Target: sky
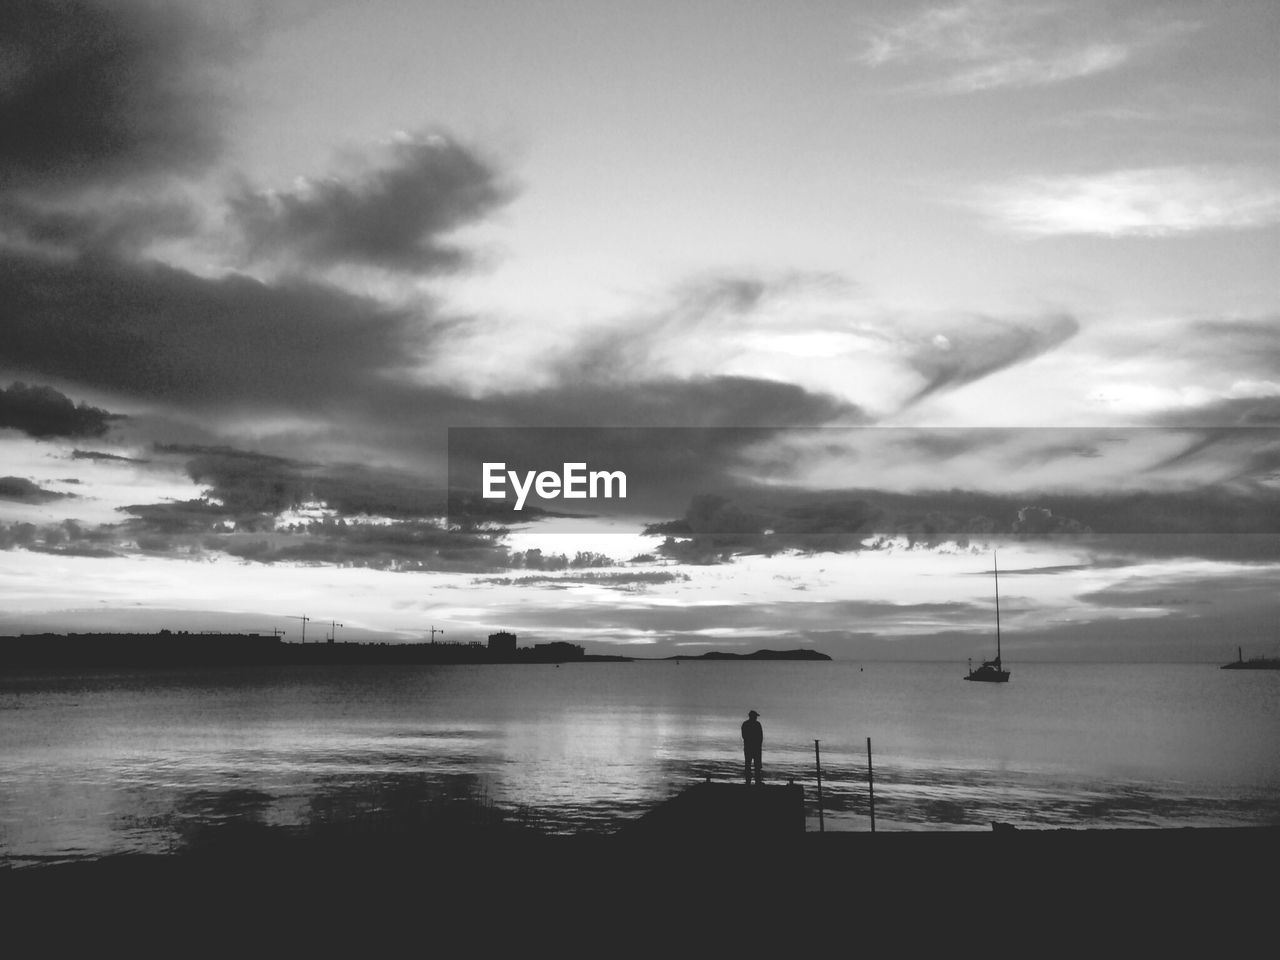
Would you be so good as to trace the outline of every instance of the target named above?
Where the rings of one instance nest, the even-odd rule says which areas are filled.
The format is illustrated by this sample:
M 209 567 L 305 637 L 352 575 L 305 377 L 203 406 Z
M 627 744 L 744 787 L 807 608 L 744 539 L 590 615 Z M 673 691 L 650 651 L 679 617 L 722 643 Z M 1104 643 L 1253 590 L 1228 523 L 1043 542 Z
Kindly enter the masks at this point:
M 474 641 L 505 628 L 527 643 L 569 639 L 593 652 L 641 656 L 809 647 L 840 659 L 973 660 L 993 654 L 997 562 L 1004 660 L 1222 661 L 1280 646 L 1280 9 L 1274 2 L 653 2 L 182 2 L 13 0 L 0 29 L 0 634 L 121 630 L 278 630 L 305 639 Z M 540 498 L 537 512 L 475 500 L 479 461 L 542 469 L 573 461 L 629 475 L 628 497 L 582 505 Z

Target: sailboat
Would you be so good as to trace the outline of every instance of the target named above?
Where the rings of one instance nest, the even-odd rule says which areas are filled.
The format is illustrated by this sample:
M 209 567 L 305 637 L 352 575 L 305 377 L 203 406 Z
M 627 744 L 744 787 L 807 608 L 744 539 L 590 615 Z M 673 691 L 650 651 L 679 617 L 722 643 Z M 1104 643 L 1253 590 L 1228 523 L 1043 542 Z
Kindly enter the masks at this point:
M 993 552 L 993 572 L 995 576 L 996 632 L 997 648 L 996 656 L 993 660 L 985 661 L 976 670 L 972 668 L 971 660 L 966 680 L 972 681 L 995 682 L 1008 682 L 1011 673 L 1002 667 L 1000 641 L 999 599 L 998 592 L 998 565 L 996 561 L 996 556 Z

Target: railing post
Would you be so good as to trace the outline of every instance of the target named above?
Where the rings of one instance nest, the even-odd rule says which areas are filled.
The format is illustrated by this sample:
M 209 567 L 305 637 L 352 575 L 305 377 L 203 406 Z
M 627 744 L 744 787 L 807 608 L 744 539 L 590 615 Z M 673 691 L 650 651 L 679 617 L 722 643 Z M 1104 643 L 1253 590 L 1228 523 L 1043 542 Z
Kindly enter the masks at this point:
M 867 748 L 868 770 L 868 779 L 870 803 L 870 818 L 871 832 L 875 832 L 874 788 L 871 745 L 871 738 L 867 736 L 866 740 Z
M 820 760 L 819 740 L 815 739 L 815 760 L 817 772 L 817 791 L 820 832 L 825 832 L 822 789 L 822 780 Z

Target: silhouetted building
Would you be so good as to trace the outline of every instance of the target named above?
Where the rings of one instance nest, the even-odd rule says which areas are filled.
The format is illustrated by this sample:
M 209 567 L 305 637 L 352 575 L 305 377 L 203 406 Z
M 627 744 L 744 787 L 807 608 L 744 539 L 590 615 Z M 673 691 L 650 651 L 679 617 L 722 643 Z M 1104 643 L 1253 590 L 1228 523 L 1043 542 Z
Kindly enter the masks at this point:
M 573 660 L 580 659 L 585 655 L 585 650 L 582 646 L 562 641 L 534 644 L 533 649 L 533 658 L 540 660 Z
M 488 639 L 488 649 L 490 654 L 507 657 L 514 656 L 516 651 L 517 636 L 504 630 L 490 635 Z

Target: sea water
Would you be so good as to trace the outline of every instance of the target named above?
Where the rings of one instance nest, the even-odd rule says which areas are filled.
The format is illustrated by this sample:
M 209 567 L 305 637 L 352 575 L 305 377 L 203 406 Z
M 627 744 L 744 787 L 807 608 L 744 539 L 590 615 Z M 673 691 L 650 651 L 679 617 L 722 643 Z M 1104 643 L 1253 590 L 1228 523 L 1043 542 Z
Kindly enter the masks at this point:
M 751 708 L 762 714 L 765 781 L 803 785 L 809 830 L 854 831 L 877 830 L 989 830 L 994 821 L 1025 828 L 1232 826 L 1280 824 L 1280 671 L 1223 671 L 1206 664 L 1014 664 L 1009 684 L 966 683 L 963 664 L 920 663 L 640 661 L 631 663 L 340 667 L 308 666 L 178 671 L 105 671 L 0 677 L 0 862 L 13 864 L 120 853 L 177 851 L 202 829 L 228 823 L 301 830 L 321 823 L 392 821 L 458 799 L 551 833 L 609 833 L 696 782 L 742 780 L 740 724 Z

